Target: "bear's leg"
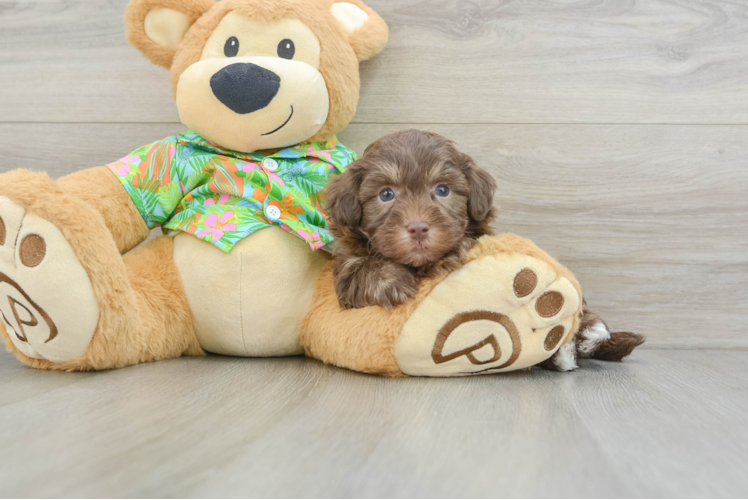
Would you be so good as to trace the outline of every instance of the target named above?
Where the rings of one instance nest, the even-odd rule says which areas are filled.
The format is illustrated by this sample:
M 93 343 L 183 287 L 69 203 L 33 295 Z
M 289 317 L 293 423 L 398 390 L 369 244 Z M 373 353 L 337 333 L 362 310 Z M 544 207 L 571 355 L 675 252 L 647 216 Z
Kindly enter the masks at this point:
M 115 177 L 105 171 L 88 187 L 69 191 L 64 182 L 55 183 L 44 174 L 16 171 L 0 175 L 0 313 L 0 333 L 9 349 L 23 362 L 38 368 L 69 370 L 105 369 L 182 354 L 200 354 L 191 329 L 189 310 L 184 293 L 179 294 L 181 283 L 173 261 L 170 240 L 166 239 L 128 255 L 125 262 L 120 253 L 148 233 L 143 222 L 141 227 L 132 220 L 131 202 L 122 188 L 110 182 Z M 118 227 L 116 213 L 122 214 L 125 223 Z M 93 193 L 97 189 L 104 193 L 101 197 Z
M 415 299 L 394 309 L 387 309 L 375 306 L 356 309 L 343 309 L 340 305 L 335 291 L 332 265 L 330 264 L 322 272 L 315 286 L 313 303 L 306 317 L 302 320 L 300 340 L 307 355 L 327 363 L 361 372 L 377 374 L 389 377 L 405 377 L 398 365 L 396 355 L 396 343 L 403 325 L 427 293 L 423 288 Z
M 192 312 L 183 286 L 181 277 L 174 260 L 174 238 L 162 236 L 124 256 L 124 260 L 130 285 L 137 302 L 138 328 L 124 338 L 115 339 L 122 345 L 122 352 L 115 350 L 117 356 L 114 367 L 153 361 L 183 356 L 202 356 L 207 355 L 199 343 L 194 329 Z M 101 345 L 105 350 L 110 347 L 105 343 Z
M 136 207 L 118 179 L 104 166 L 77 172 L 61 178 L 55 183 L 61 190 L 69 195 L 86 203 L 100 214 L 120 253 L 124 254 L 145 240 L 149 236 L 150 231 Z
M 464 266 L 440 281 L 432 280 L 422 283 L 415 299 L 393 310 L 372 307 L 344 310 L 337 304 L 330 267 L 323 272 L 316 286 L 314 302 L 302 325 L 302 342 L 308 354 L 326 362 L 360 371 L 391 376 L 453 376 L 494 373 L 525 368 L 540 363 L 571 342 L 578 329 L 582 305 L 581 289 L 571 273 L 528 240 L 508 235 L 482 238 L 469 254 Z

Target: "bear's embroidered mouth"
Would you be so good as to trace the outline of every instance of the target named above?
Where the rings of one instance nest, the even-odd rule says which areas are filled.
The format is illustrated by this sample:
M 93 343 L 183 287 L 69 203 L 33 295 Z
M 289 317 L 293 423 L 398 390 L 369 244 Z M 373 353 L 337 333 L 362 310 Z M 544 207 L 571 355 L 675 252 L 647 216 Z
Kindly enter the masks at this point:
M 267 136 L 277 132 L 286 126 L 290 121 L 293 116 L 294 112 L 294 108 L 291 104 L 291 112 L 289 116 L 285 122 L 282 125 L 275 129 L 267 133 L 261 135 L 263 136 Z

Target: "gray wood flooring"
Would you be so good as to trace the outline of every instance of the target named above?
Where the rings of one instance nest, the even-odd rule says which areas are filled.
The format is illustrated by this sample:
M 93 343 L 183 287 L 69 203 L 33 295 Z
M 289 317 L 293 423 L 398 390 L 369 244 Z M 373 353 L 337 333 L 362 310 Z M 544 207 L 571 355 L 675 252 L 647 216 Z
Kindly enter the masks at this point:
M 0 496 L 129 497 L 308 497 L 748 497 L 748 352 L 642 350 L 622 363 L 584 362 L 580 371 L 563 374 L 535 369 L 504 375 L 457 379 L 418 379 L 388 380 L 354 373 L 302 358 L 252 360 L 217 357 L 174 360 L 97 374 L 43 373 L 22 366 L 5 353 L 0 358 Z

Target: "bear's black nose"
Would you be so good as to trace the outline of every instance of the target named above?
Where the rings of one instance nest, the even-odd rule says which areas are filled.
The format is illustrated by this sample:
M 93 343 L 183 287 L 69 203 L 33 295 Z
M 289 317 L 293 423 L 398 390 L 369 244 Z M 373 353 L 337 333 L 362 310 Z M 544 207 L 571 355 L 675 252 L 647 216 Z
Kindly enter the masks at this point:
M 213 75 L 210 82 L 212 90 L 217 99 L 230 109 L 239 114 L 248 114 L 268 106 L 278 92 L 281 80 L 279 76 L 271 71 L 251 63 L 236 63 L 225 67 Z

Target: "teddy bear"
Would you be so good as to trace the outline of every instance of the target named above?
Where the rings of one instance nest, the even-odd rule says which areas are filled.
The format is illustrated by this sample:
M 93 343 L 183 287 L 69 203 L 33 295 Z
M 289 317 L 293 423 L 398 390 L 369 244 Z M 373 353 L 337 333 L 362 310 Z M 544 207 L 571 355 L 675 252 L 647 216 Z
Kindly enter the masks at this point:
M 389 31 L 383 19 L 360 0 L 132 0 L 125 15 L 128 40 L 154 63 L 170 69 L 171 87 L 181 119 L 190 131 L 149 144 L 115 162 L 53 180 L 45 174 L 19 170 L 0 174 L 0 336 L 20 361 L 34 368 L 69 371 L 104 370 L 183 356 L 204 356 L 208 353 L 248 357 L 305 355 L 352 370 L 389 376 L 453 376 L 494 373 L 529 367 L 570 350 L 580 323 L 583 293 L 574 275 L 531 242 L 514 235 L 484 237 L 472 250 L 462 268 L 444 277 L 423 282 L 415 300 L 396 308 L 341 309 L 335 296 L 329 252 L 332 241 L 324 208 L 324 186 L 357 157 L 335 138 L 354 117 L 359 96 L 359 64 L 384 49 Z M 167 233 L 141 246 L 155 226 Z

